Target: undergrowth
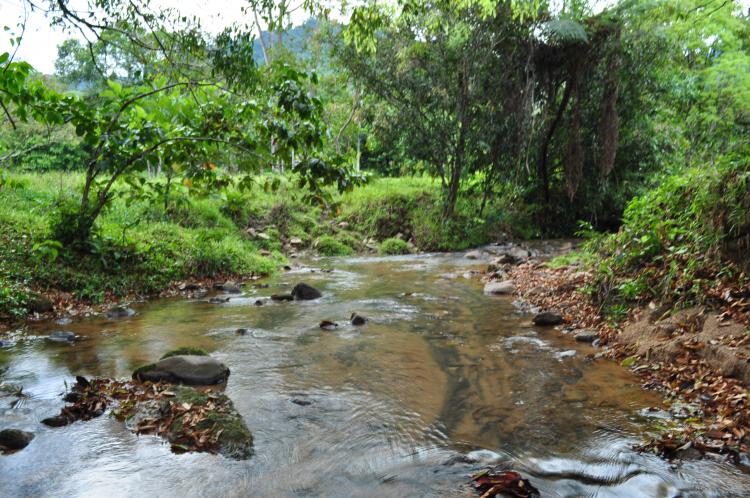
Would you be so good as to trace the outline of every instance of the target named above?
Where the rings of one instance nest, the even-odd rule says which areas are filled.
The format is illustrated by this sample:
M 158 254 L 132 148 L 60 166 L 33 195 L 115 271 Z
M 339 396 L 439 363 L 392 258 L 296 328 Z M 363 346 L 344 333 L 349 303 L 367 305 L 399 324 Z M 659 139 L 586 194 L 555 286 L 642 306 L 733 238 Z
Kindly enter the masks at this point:
M 750 239 L 750 197 L 749 190 L 750 168 L 747 163 L 726 158 L 722 164 L 712 167 L 690 169 L 665 178 L 658 187 L 631 201 L 624 213 L 622 226 L 617 233 L 604 237 L 595 235 L 587 244 L 587 251 L 599 259 L 595 265 L 596 283 L 589 291 L 602 305 L 605 312 L 620 318 L 626 313 L 628 304 L 653 300 L 684 305 L 706 303 L 709 290 L 722 280 L 746 281 L 740 270 L 750 262 L 750 251 L 737 250 Z

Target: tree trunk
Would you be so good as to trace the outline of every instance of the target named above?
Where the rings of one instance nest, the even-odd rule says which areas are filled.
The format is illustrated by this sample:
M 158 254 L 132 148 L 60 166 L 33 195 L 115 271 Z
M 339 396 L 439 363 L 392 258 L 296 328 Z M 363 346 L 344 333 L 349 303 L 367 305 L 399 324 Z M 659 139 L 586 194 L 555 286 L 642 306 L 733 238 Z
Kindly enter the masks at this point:
M 447 219 L 453 216 L 465 160 L 466 138 L 466 134 L 469 126 L 468 103 L 468 85 L 467 62 L 464 58 L 463 64 L 463 68 L 459 75 L 459 94 L 460 96 L 458 104 L 459 124 L 459 134 L 454 157 L 450 181 L 448 194 L 446 198 L 443 213 L 443 217 Z
M 549 173 L 547 163 L 548 149 L 552 139 L 570 99 L 574 85 L 570 82 L 567 82 L 561 103 L 558 109 L 555 117 L 543 141 L 541 151 L 538 169 L 538 173 L 542 180 L 545 204 L 549 204 L 550 200 Z M 549 97 L 553 100 L 557 93 L 556 90 L 553 96 Z

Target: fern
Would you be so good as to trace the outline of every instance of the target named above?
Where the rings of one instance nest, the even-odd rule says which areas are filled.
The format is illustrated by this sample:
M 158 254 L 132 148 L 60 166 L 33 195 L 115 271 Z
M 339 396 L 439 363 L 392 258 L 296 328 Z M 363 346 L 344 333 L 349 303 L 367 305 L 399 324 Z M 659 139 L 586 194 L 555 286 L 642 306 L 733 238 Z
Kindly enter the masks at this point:
M 543 34 L 547 37 L 549 42 L 564 43 L 577 42 L 588 43 L 588 36 L 584 26 L 577 21 L 570 19 L 562 19 L 558 18 L 543 23 L 541 27 Z

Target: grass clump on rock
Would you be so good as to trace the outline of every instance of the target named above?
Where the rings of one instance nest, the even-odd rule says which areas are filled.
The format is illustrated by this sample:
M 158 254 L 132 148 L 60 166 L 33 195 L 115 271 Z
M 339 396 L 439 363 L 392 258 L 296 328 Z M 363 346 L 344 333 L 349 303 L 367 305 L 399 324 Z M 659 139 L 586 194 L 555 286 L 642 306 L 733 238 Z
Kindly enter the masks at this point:
M 163 360 L 170 357 L 181 355 L 208 356 L 208 353 L 202 349 L 194 347 L 182 347 L 170 351 L 164 354 L 160 359 Z
M 403 240 L 399 238 L 388 238 L 381 243 L 379 247 L 379 253 L 382 255 L 395 255 L 406 254 L 410 253 L 410 249 L 407 243 Z

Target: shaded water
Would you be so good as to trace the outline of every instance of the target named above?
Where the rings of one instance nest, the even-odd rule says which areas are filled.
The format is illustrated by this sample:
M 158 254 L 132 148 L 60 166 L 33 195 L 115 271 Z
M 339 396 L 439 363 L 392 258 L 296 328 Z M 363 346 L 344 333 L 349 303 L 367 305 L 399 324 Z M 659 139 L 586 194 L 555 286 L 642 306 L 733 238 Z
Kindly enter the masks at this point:
M 319 260 L 313 266 L 334 265 L 331 274 L 303 268 L 273 278 L 268 289 L 251 289 L 220 306 L 196 300 L 162 300 L 140 306 L 136 317 L 115 321 L 95 319 L 65 325 L 45 324 L 28 331 L 26 337 L 0 353 L 0 368 L 8 368 L 1 380 L 22 385 L 31 397 L 15 408 L 7 408 L 11 398 L 0 398 L 0 427 L 16 427 L 37 433 L 27 449 L 0 459 L 0 496 L 120 497 L 131 496 L 475 496 L 466 486 L 466 475 L 480 465 L 463 463 L 459 455 L 500 458 L 528 475 L 545 496 L 744 496 L 750 488 L 750 477 L 723 463 L 703 460 L 674 467 L 657 458 L 631 451 L 649 421 L 637 413 L 661 400 L 639 388 L 637 380 L 617 365 L 584 359 L 592 349 L 554 331 L 535 328 L 505 298 L 483 296 L 480 282 L 459 276 L 473 262 L 456 255 L 421 255 L 404 257 Z M 227 391 L 253 433 L 255 456 L 244 462 L 206 454 L 174 455 L 159 437 L 132 435 L 122 424 L 107 416 L 53 430 L 38 423 L 62 407 L 60 395 L 74 375 L 128 377 L 134 368 L 180 346 L 200 346 L 231 367 Z M 324 298 L 311 302 L 253 304 L 256 298 L 288 290 L 301 280 L 323 290 Z M 40 337 L 62 328 L 87 337 L 73 346 L 47 343 Z M 354 310 L 370 318 L 368 325 L 356 329 L 346 321 Z M 342 324 L 334 332 L 317 328 L 323 318 Z M 238 326 L 251 329 L 246 336 L 235 335 Z M 458 279 L 441 278 L 445 272 L 458 272 Z M 311 402 L 304 407 L 292 400 Z

